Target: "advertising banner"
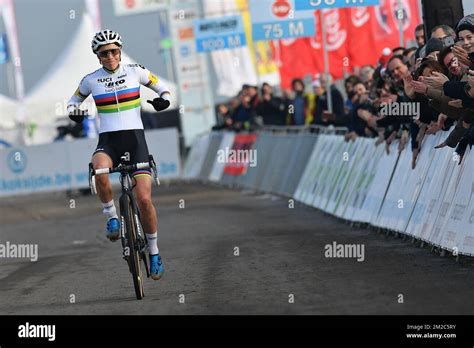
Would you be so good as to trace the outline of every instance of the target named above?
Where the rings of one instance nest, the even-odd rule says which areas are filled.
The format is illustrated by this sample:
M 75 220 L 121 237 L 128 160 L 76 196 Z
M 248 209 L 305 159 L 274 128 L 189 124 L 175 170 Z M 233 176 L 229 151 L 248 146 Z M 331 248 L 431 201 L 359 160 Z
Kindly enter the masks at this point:
M 180 116 L 182 128 L 186 146 L 190 146 L 193 142 L 195 137 L 205 132 L 210 131 L 215 122 L 214 102 L 211 87 L 210 76 L 207 57 L 197 52 L 193 22 L 201 17 L 200 1 L 195 0 L 171 1 L 169 12 L 170 33 L 173 44 L 172 49 L 174 60 L 177 64 L 176 75 L 178 84 L 180 99 Z
M 359 213 L 360 221 L 358 222 L 363 222 L 375 224 L 378 213 L 383 203 L 386 191 L 391 180 L 397 161 L 399 155 L 397 149 L 399 145 L 395 142 L 390 145 L 390 153 L 386 154 L 384 145 L 379 145 L 383 150 L 384 152 L 377 165 L 372 183 L 368 191 L 367 196 Z
M 117 16 L 131 15 L 135 14 L 152 12 L 166 9 L 169 3 L 169 0 L 113 0 L 114 8 L 116 17 Z
M 342 8 L 353 7 L 370 6 L 379 5 L 380 0 L 358 0 L 354 1 L 350 0 L 297 0 L 296 3 L 295 10 L 298 11 L 326 9 Z
M 253 148 L 257 137 L 256 134 L 237 134 L 234 138 L 232 149 L 223 152 L 218 158 L 221 157 L 225 162 L 224 173 L 230 175 L 237 176 L 245 174 L 249 165 L 256 166 L 257 162 L 257 152 Z
M 445 232 L 442 242 L 443 246 L 456 253 L 474 256 L 474 166 L 474 153 L 472 149 L 468 149 L 465 154 L 461 168 L 461 172 L 455 196 L 450 208 L 447 220 L 443 228 Z
M 88 186 L 88 166 L 97 144 L 97 139 L 80 139 L 72 142 L 63 141 L 43 145 L 14 147 L 0 150 L 0 196 L 7 196 L 37 192 L 57 191 L 71 189 L 83 188 Z M 145 133 L 149 151 L 157 163 L 160 178 L 174 178 L 179 177 L 181 172 L 177 130 L 173 128 L 149 131 Z M 118 174 L 112 176 L 114 183 L 118 183 Z
M 8 62 L 9 59 L 8 54 L 8 50 L 7 39 L 6 34 L 2 34 L 1 36 L 0 34 L 0 64 L 4 64 Z
M 367 174 L 368 163 L 372 160 L 375 149 L 373 142 L 366 138 L 358 138 L 355 143 L 359 145 L 359 148 L 355 156 L 353 165 L 348 177 L 347 182 L 342 193 L 339 198 L 335 209 L 334 214 L 339 217 L 344 217 L 345 213 L 347 209 L 353 208 L 353 198 L 361 189 L 364 179 Z

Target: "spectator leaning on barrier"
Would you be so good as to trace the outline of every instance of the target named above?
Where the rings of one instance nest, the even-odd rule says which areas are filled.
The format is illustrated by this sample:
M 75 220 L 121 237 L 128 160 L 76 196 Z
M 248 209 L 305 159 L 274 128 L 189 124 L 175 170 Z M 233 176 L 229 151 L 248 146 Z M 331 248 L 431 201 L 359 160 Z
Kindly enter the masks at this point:
M 328 105 L 327 92 L 325 88 L 326 84 L 326 77 L 324 73 L 319 76 L 319 81 L 321 88 L 321 95 L 318 95 L 316 99 L 316 106 L 314 112 L 314 123 L 318 125 L 326 125 L 345 126 L 347 122 L 344 111 L 344 100 L 341 93 L 332 82 L 330 76 L 329 85 L 330 91 L 332 99 L 332 105 L 333 111 L 331 114 L 328 110 Z
M 239 94 L 238 97 L 239 104 L 234 109 L 231 117 L 232 119 L 233 129 L 237 131 L 246 130 L 251 130 L 254 123 L 255 113 L 250 103 L 251 97 L 242 90 Z
M 349 115 L 353 107 L 353 100 L 352 100 L 355 94 L 353 91 L 353 87 L 358 83 L 362 81 L 357 77 L 359 76 L 351 75 L 345 79 L 344 85 L 346 94 L 348 97 L 345 103 L 344 104 L 344 112 Z M 319 81 L 318 81 L 317 85 L 320 85 Z
M 407 140 L 408 132 L 412 119 L 412 115 L 405 115 L 398 113 L 395 115 L 387 111 L 391 110 L 391 104 L 396 103 L 408 102 L 410 101 L 404 92 L 404 80 L 409 74 L 408 66 L 403 62 L 403 56 L 399 55 L 395 55 L 390 58 L 387 65 L 387 72 L 384 73 L 383 78 L 386 79 L 390 86 L 389 88 L 394 94 L 396 99 L 391 96 L 382 102 L 380 108 L 381 118 L 374 118 L 371 114 L 364 115 L 369 125 L 374 128 L 378 127 L 382 127 L 385 129 L 384 136 L 388 152 L 390 145 L 397 136 L 400 131 L 403 141 L 400 145 L 402 149 Z
M 427 79 L 426 83 L 431 87 L 436 88 L 442 88 L 445 95 L 460 100 L 455 106 L 468 109 L 473 116 L 474 114 L 474 93 L 473 89 L 474 79 L 474 70 L 469 70 L 469 76 L 467 81 L 450 81 L 448 77 L 444 75 L 440 75 Z M 461 45 L 455 45 L 452 51 L 461 64 L 474 68 L 474 14 L 471 14 L 461 19 L 456 27 L 457 40 Z M 459 143 L 456 151 L 462 158 L 468 145 L 474 144 L 474 135 L 472 117 L 469 119 L 463 119 L 462 126 L 466 131 Z
M 419 100 L 423 95 L 423 98 L 427 98 L 428 104 L 431 108 L 439 113 L 431 122 L 427 131 L 427 134 L 435 134 L 439 129 L 448 130 L 452 126 L 453 122 L 460 117 L 459 110 L 449 105 L 453 98 L 446 97 L 441 90 L 430 88 L 424 83 L 424 77 L 433 76 L 434 72 L 446 73 L 446 68 L 441 65 L 437 62 L 426 59 L 421 65 L 419 69 L 415 72 L 413 80 L 410 84 L 414 93 L 417 93 Z
M 422 81 L 424 77 L 432 76 L 434 72 L 445 73 L 445 68 L 436 61 L 431 59 L 425 59 L 420 66 L 411 77 L 407 78 L 408 83 L 405 87 L 405 91 L 409 98 L 419 106 L 420 114 L 411 125 L 412 145 L 413 153 L 414 153 L 412 165 L 415 166 L 419 149 L 423 139 L 426 134 L 433 134 L 435 133 L 444 126 L 445 115 L 439 113 L 445 111 L 440 107 L 433 107 L 433 102 L 426 95 L 426 90 L 422 91 L 414 86 L 417 86 L 417 81 Z
M 211 129 L 216 130 L 231 129 L 232 127 L 232 115 L 228 105 L 224 103 L 222 103 L 217 106 L 217 124 Z
M 444 66 L 449 70 L 449 76 L 450 80 L 459 81 L 465 76 L 467 77 L 468 66 L 461 63 L 459 61 L 455 56 L 453 52 L 454 45 L 446 47 L 438 54 L 438 62 Z
M 370 128 L 380 128 L 384 129 L 379 134 L 378 144 L 385 141 L 388 153 L 391 144 L 396 137 L 400 137 L 399 151 L 402 151 L 408 141 L 410 134 L 412 134 L 412 149 L 416 143 L 413 139 L 416 139 L 418 128 L 413 129 L 413 114 L 403 109 L 400 103 L 407 103 L 411 101 L 404 91 L 405 84 L 404 80 L 410 75 L 410 71 L 402 56 L 399 55 L 390 57 L 386 69 L 382 64 L 378 66 L 374 73 L 374 84 L 369 93 L 369 99 L 371 103 L 378 111 L 374 115 L 374 111 L 366 108 L 358 111 L 357 116 L 366 122 Z M 391 112 L 392 109 L 396 111 Z
M 474 34 L 474 16 L 470 15 L 463 18 L 457 25 L 456 30 L 458 41 L 462 41 L 462 46 L 454 45 L 442 49 L 438 57 L 438 61 L 443 67 L 436 66 L 433 62 L 423 62 L 418 72 L 419 77 L 410 83 L 414 91 L 427 97 L 431 107 L 440 113 L 436 124 L 431 124 L 429 130 L 446 129 L 447 118 L 457 121 L 456 126 L 445 141 L 435 148 L 447 146 L 453 147 L 457 146 L 456 150 L 462 157 L 467 145 L 471 145 L 474 141 L 469 138 L 471 133 L 474 115 L 472 99 L 468 92 L 469 76 L 466 72 L 468 66 L 472 65 L 472 60 L 469 54 L 473 48 L 474 39 L 469 40 L 469 35 Z M 442 42 L 449 42 L 449 39 Z
M 346 141 L 350 139 L 354 140 L 357 136 L 368 137 L 373 137 L 377 136 L 377 131 L 368 125 L 366 116 L 364 118 L 364 112 L 372 115 L 376 115 L 377 111 L 376 109 L 369 100 L 369 95 L 365 85 L 361 82 L 357 82 L 353 88 L 353 107 L 350 114 L 350 119 L 348 123 L 348 131 L 345 136 Z
M 259 103 L 256 108 L 257 115 L 262 116 L 264 125 L 285 125 L 286 121 L 286 116 L 287 112 L 285 102 L 281 98 L 273 96 L 273 88 L 267 83 L 262 84 L 262 96 Z

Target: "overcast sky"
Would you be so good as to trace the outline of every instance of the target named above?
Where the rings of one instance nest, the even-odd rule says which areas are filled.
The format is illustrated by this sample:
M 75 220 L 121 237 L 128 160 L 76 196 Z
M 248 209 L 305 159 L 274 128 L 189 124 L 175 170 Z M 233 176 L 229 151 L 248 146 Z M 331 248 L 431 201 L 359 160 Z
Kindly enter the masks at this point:
M 25 84 L 25 92 L 28 93 L 43 76 L 53 64 L 80 23 L 80 19 L 85 9 L 84 0 L 14 0 Z M 103 28 L 115 29 L 122 35 L 127 52 L 137 61 L 151 70 L 166 78 L 170 78 L 159 50 L 160 35 L 159 30 L 159 20 L 160 16 L 158 12 L 119 17 L 115 16 L 112 0 L 101 0 L 100 5 Z M 11 96 L 7 86 L 6 65 L 0 65 L 0 93 Z M 474 13 L 474 0 L 463 0 L 465 14 Z M 4 25 L 0 17 L 0 33 L 5 32 Z M 75 10 L 75 19 L 70 18 L 70 10 Z M 211 78 L 212 84 L 216 83 L 214 73 Z

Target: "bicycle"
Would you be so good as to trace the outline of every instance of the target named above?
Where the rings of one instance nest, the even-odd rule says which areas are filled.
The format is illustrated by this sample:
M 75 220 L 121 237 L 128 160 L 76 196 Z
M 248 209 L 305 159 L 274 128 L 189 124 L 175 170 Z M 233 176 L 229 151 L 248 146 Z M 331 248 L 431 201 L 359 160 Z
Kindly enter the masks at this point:
M 130 164 L 126 164 L 126 156 L 121 157 L 120 164 L 116 167 L 109 168 L 93 169 L 92 163 L 89 163 L 89 184 L 92 194 L 97 194 L 95 176 L 105 174 L 120 173 L 121 195 L 119 200 L 120 210 L 120 220 L 121 224 L 120 235 L 123 251 L 123 257 L 129 266 L 129 270 L 132 275 L 136 298 L 140 300 L 144 297 L 143 274 L 141 267 L 141 261 L 143 261 L 148 279 L 150 276 L 147 259 L 147 253 L 148 243 L 141 226 L 140 218 L 140 214 L 133 191 L 135 186 L 132 182 L 131 173 L 140 169 L 151 169 L 153 178 L 156 185 L 160 185 L 156 164 L 152 155 L 149 155 L 149 161 L 140 163 Z

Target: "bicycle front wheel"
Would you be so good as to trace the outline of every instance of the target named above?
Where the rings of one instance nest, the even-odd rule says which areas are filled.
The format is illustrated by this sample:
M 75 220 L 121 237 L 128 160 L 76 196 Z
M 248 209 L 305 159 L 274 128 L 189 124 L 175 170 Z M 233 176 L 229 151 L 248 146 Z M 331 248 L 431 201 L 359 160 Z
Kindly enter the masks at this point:
M 137 232 L 138 228 L 135 223 L 136 219 L 134 218 L 135 212 L 133 199 L 128 194 L 124 194 L 120 200 L 120 208 L 122 216 L 122 220 L 125 224 L 126 251 L 131 272 L 136 296 L 138 300 L 142 299 L 144 296 L 143 279 L 144 281 L 143 273 L 141 269 L 141 258 L 140 251 L 137 239 Z

